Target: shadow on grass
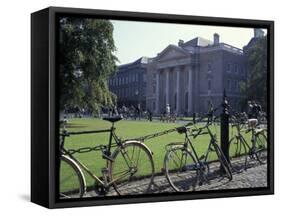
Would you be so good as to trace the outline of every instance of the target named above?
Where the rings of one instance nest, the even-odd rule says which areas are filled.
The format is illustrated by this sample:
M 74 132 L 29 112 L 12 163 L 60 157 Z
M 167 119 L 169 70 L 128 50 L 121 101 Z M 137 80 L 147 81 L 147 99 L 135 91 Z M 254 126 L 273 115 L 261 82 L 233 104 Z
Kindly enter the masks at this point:
M 87 126 L 88 125 L 78 124 L 72 123 L 68 123 L 67 126 L 67 128 L 86 128 Z

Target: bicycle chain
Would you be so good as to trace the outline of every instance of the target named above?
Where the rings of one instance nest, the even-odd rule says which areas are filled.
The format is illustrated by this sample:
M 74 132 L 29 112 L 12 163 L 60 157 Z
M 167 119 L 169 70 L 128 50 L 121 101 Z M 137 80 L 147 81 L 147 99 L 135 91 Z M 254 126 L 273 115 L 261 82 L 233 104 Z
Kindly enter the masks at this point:
M 65 153 L 65 154 L 72 155 L 76 153 L 87 153 L 93 151 L 101 151 L 106 149 L 106 146 L 104 145 L 98 145 L 100 146 L 92 147 L 84 147 L 77 149 L 67 149 Z

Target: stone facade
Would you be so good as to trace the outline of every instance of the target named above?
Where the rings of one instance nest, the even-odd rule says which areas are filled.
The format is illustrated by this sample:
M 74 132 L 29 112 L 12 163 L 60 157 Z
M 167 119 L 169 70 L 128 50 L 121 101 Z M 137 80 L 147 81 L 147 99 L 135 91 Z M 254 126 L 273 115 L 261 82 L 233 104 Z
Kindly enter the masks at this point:
M 117 101 L 117 106 L 133 106 L 137 107 L 139 103 L 144 110 L 146 106 L 146 85 L 147 65 L 150 59 L 143 57 L 134 62 L 127 64 L 122 65 L 118 67 L 116 74 L 109 79 L 109 88 L 113 93 L 117 95 L 118 100 Z
M 210 101 L 215 107 L 221 103 L 224 89 L 226 90 L 229 100 L 234 108 L 239 109 L 239 103 L 242 96 L 239 91 L 239 83 L 246 79 L 245 60 L 242 50 L 227 44 L 219 42 L 219 35 L 214 33 L 214 41 L 209 41 L 202 38 L 196 38 L 187 42 L 179 41 L 178 46 L 170 45 L 161 52 L 152 60 L 148 66 L 147 79 L 147 107 L 157 114 L 163 113 L 167 104 L 169 104 L 173 113 L 180 115 L 191 115 L 195 112 L 207 112 Z
M 261 30 L 254 29 L 255 35 L 244 49 L 244 51 L 228 44 L 220 42 L 219 34 L 215 33 L 212 41 L 198 37 L 186 42 L 179 40 L 178 45 L 169 45 L 153 58 L 142 57 L 134 62 L 119 66 L 116 75 L 110 78 L 109 83 L 110 90 L 116 94 L 118 98 L 118 106 L 124 105 L 128 106 L 140 104 L 143 110 L 148 109 L 157 115 L 164 113 L 168 103 L 171 108 L 171 112 L 180 115 L 191 115 L 194 113 L 203 113 L 208 111 L 210 101 L 215 107 L 221 104 L 224 89 L 225 89 L 229 102 L 234 109 L 241 112 L 241 106 L 240 101 L 244 96 L 240 94 L 240 83 L 246 80 L 247 72 L 245 50 L 254 43 L 255 39 L 263 35 Z

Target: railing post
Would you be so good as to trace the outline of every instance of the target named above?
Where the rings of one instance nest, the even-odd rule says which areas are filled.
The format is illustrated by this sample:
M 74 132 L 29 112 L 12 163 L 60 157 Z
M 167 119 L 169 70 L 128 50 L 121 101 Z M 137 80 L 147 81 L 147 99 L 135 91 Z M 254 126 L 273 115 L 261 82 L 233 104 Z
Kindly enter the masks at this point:
M 229 161 L 229 117 L 228 106 L 228 102 L 226 98 L 226 93 L 224 88 L 223 97 L 222 107 L 221 120 L 221 148 L 227 160 Z

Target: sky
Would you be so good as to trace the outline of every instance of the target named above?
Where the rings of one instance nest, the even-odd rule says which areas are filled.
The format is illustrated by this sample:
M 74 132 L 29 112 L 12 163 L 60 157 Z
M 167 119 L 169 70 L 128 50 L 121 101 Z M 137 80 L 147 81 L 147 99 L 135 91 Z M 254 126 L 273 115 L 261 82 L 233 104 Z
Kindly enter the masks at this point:
M 117 49 L 116 53 L 115 53 L 119 60 L 118 65 L 132 62 L 143 56 L 154 57 L 170 44 L 178 45 L 177 44 L 180 38 L 185 42 L 199 36 L 209 40 L 213 41 L 213 34 L 217 32 L 220 36 L 220 41 L 242 49 L 250 40 L 254 34 L 253 28 L 224 27 L 218 26 L 209 26 L 195 25 L 179 24 L 157 23 L 147 22 L 125 21 L 111 20 L 114 26 L 114 30 L 113 35 Z

